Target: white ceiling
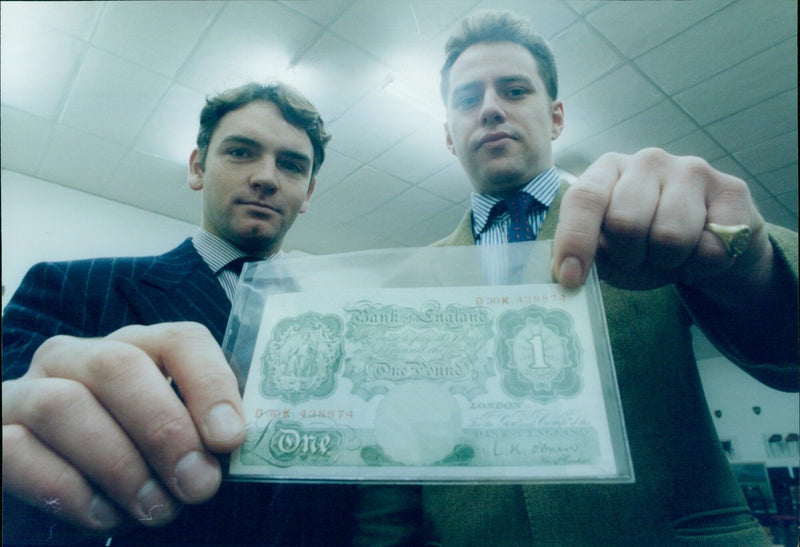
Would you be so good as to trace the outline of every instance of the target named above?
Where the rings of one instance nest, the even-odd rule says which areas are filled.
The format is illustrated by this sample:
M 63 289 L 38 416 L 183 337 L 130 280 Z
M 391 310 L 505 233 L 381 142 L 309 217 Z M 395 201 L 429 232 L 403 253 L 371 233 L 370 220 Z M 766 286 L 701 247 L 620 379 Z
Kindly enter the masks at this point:
M 747 180 L 766 220 L 796 229 L 798 218 L 797 45 L 797 3 L 793 0 L 721 0 L 613 2 L 578 0 L 447 1 L 308 0 L 304 1 L 18 2 L 1 2 L 2 167 L 189 222 L 200 223 L 200 196 L 186 187 L 186 170 L 204 97 L 251 79 L 264 81 L 276 76 L 295 84 L 318 106 L 333 136 L 310 209 L 288 234 L 285 247 L 315 253 L 426 244 L 451 232 L 467 205 L 470 187 L 456 160 L 446 151 L 441 120 L 388 94 L 383 88 L 389 77 L 409 85 L 438 107 L 438 74 L 444 42 L 457 19 L 477 8 L 506 8 L 530 16 L 556 52 L 567 125 L 555 147 L 557 166 L 576 176 L 604 151 L 632 152 L 646 146 L 661 146 L 674 153 L 700 155 L 717 167 Z

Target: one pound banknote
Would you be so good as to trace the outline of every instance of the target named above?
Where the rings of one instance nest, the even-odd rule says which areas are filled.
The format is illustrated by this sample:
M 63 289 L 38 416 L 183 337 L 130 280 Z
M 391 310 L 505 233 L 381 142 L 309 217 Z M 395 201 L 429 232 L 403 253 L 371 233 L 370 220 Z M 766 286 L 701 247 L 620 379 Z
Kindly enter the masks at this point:
M 242 396 L 248 425 L 245 443 L 232 456 L 229 470 L 231 478 L 258 480 L 434 482 L 573 481 L 633 481 L 609 349 L 598 347 L 585 290 L 569 291 L 553 283 L 523 285 L 349 289 L 272 294 L 265 304 Z

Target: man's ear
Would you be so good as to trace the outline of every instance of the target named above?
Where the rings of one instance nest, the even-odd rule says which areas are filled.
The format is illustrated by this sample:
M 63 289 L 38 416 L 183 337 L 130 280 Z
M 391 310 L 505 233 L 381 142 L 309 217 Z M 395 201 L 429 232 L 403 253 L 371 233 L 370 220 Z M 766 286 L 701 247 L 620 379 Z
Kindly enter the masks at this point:
M 203 188 L 203 179 L 204 171 L 200 159 L 200 149 L 195 148 L 192 152 L 190 157 L 188 179 L 188 184 L 191 189 L 198 191 Z
M 316 178 L 313 178 L 310 183 L 307 191 L 305 199 L 299 210 L 299 213 L 305 213 L 308 209 L 311 196 L 315 188 L 316 182 Z
M 565 121 L 563 103 L 560 101 L 553 101 L 552 106 L 552 117 L 551 136 L 551 140 L 556 140 L 560 135 L 563 130 Z
M 448 149 L 453 155 L 457 157 L 457 155 L 453 141 L 449 132 L 447 122 L 444 122 L 444 128 L 446 136 L 446 144 Z

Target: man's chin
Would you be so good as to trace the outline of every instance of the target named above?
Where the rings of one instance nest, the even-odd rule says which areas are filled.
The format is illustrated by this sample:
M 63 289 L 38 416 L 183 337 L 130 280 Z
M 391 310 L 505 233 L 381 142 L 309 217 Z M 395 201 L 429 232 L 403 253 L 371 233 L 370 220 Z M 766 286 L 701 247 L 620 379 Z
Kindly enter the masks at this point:
M 514 169 L 495 169 L 484 173 L 480 183 L 480 187 L 476 187 L 478 192 L 488 194 L 504 194 L 516 191 L 530 181 L 526 174 Z
M 238 232 L 236 245 L 243 250 L 247 252 L 269 253 L 274 252 L 280 247 L 285 232 L 277 230 L 271 226 L 267 227 L 263 226 L 252 226 Z

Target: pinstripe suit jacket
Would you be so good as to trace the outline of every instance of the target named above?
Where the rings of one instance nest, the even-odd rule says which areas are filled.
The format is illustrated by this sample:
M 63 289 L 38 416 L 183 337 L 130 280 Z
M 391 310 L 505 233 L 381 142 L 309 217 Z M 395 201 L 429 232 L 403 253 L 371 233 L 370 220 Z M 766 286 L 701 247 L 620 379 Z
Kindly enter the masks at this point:
M 205 325 L 219 343 L 222 339 L 231 305 L 216 278 L 188 239 L 164 256 L 96 259 L 35 265 L 28 273 L 3 314 L 3 381 L 16 378 L 24 374 L 36 349 L 48 338 L 60 334 L 83 337 L 100 337 L 131 324 L 152 324 L 175 321 L 195 321 Z M 186 508 L 175 522 L 162 529 L 145 529 L 137 526 L 127 532 L 114 534 L 113 545 L 127 544 L 146 545 L 170 544 L 193 545 L 342 545 L 350 540 L 350 488 L 330 486 L 283 486 L 224 483 L 219 493 L 209 503 Z M 10 499 L 3 499 L 3 543 L 16 540 L 26 544 L 71 544 L 85 540 L 98 545 L 105 545 L 105 537 L 93 539 L 39 511 L 31 511 Z

